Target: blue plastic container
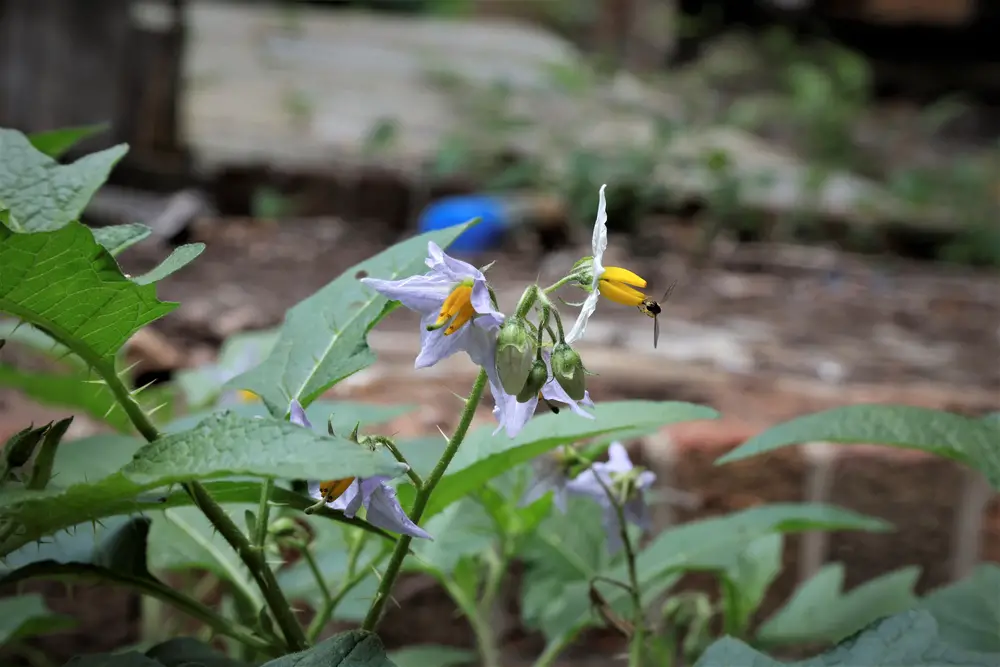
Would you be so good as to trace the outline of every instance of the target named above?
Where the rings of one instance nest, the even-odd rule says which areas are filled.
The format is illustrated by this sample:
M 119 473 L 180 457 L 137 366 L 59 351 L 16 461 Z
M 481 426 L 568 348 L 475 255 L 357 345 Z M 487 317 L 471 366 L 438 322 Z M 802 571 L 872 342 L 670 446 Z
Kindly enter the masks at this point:
M 433 202 L 426 207 L 419 218 L 418 226 L 421 233 L 428 231 L 441 229 L 461 224 L 478 217 L 481 221 L 461 234 L 449 247 L 449 251 L 456 253 L 479 253 L 496 248 L 502 240 L 505 231 L 510 223 L 508 210 L 501 199 L 487 195 L 464 195 L 449 197 Z

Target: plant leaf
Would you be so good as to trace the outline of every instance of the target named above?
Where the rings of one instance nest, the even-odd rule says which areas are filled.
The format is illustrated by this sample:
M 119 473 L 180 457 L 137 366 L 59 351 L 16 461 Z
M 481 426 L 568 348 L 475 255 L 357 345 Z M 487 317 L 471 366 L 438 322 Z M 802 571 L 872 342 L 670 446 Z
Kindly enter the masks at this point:
M 126 414 L 120 409 L 110 409 L 118 403 L 106 385 L 86 382 L 86 376 L 62 375 L 24 372 L 0 364 L 0 386 L 14 388 L 40 403 L 69 409 L 78 412 L 83 412 L 97 421 L 103 421 L 122 433 L 131 432 L 132 425 Z
M 70 350 L 57 342 L 36 327 L 11 319 L 0 319 L 0 338 L 4 339 L 9 343 L 14 343 L 25 346 L 64 366 L 69 366 L 75 369 L 87 369 L 87 364 L 73 354 Z
M 3 164 L 0 168 L 0 208 L 9 211 L 8 225 L 17 232 L 43 232 L 57 230 L 78 219 L 91 198 L 107 179 L 112 168 L 127 153 L 128 145 L 122 144 L 86 156 L 69 165 L 61 165 L 55 160 L 36 149 L 25 135 L 15 130 L 0 128 L 0 153 L 3 157 Z
M 51 612 L 46 606 L 42 595 L 33 593 L 12 597 L 0 598 L 0 647 L 18 640 L 67 629 L 75 625 L 74 619 Z
M 842 563 L 832 563 L 825 566 L 812 578 L 800 585 L 789 601 L 759 628 L 757 640 L 769 645 L 781 645 L 814 642 L 837 642 L 849 636 L 877 619 L 904 611 L 913 607 L 918 602 L 913 590 L 921 571 L 917 566 L 902 568 L 864 583 L 847 592 L 843 593 L 844 567 Z
M 710 408 L 681 402 L 621 401 L 600 404 L 591 411 L 596 419 L 586 419 L 565 410 L 556 415 L 551 413 L 533 418 L 515 438 L 509 438 L 502 434 L 493 435 L 494 426 L 484 426 L 467 437 L 431 497 L 423 516 L 425 520 L 466 495 L 509 470 L 561 445 L 595 437 L 611 437 L 626 432 L 632 435 L 653 431 L 665 425 L 685 421 L 717 418 L 718 413 Z M 398 490 L 401 502 L 410 501 L 414 495 L 413 487 L 404 481 Z
M 246 664 L 228 657 L 212 648 L 211 646 L 191 637 L 180 637 L 171 639 L 152 647 L 146 652 L 146 656 L 155 660 L 165 667 L 180 667 L 184 665 L 199 665 L 203 667 L 246 667 Z
M 338 382 L 373 363 L 375 356 L 367 344 L 367 333 L 390 309 L 388 300 L 360 282 L 357 276 L 366 275 L 383 279 L 399 279 L 418 273 L 424 265 L 429 240 L 445 248 L 470 225 L 466 224 L 425 233 L 396 245 L 352 267 L 339 277 L 288 311 L 274 349 L 261 365 L 229 381 L 227 388 L 250 390 L 261 396 L 274 416 L 286 416 L 291 400 L 295 399 L 306 407 L 322 393 Z
M 772 533 L 753 540 L 739 553 L 734 564 L 725 571 L 723 576 L 730 582 L 734 595 L 728 602 L 737 606 L 733 611 L 739 629 L 746 629 L 765 596 L 768 589 L 781 572 L 784 540 L 780 533 Z
M 158 662 L 134 650 L 120 653 L 101 653 L 76 656 L 66 663 L 65 667 L 164 667 Z
M 746 545 L 763 536 L 773 533 L 791 533 L 812 530 L 859 530 L 876 532 L 890 530 L 890 525 L 883 521 L 829 505 L 806 503 L 777 503 L 755 507 L 728 515 L 691 522 L 663 531 L 638 554 L 636 560 L 637 573 L 643 589 L 654 586 L 662 577 L 671 577 L 679 572 L 694 571 L 722 572 L 734 566 Z M 547 637 L 553 637 L 589 622 L 590 616 L 579 611 L 587 608 L 589 582 L 581 581 L 563 586 L 558 605 L 543 614 L 542 628 Z M 597 573 L 602 576 L 619 581 L 627 581 L 627 572 L 623 563 L 618 563 Z M 606 596 L 610 604 L 617 605 L 626 594 L 621 590 L 610 587 Z
M 96 241 L 107 249 L 112 256 L 116 256 L 126 249 L 150 236 L 152 230 L 145 225 L 138 223 L 128 223 L 126 224 L 116 225 L 92 228 L 91 230 Z
M 719 640 L 710 646 L 696 663 L 694 667 L 732 667 L 736 665 L 751 667 L 866 667 L 994 667 L 1000 663 L 1000 653 L 981 653 L 953 647 L 940 638 L 936 621 L 929 612 L 911 610 L 873 623 L 864 630 L 820 656 L 800 661 L 789 663 L 770 658 L 738 640 L 728 637 Z
M 476 654 L 471 650 L 448 646 L 428 645 L 419 645 L 399 649 L 388 654 L 389 659 L 397 667 L 463 667 L 476 661 Z
M 1000 489 L 1000 449 L 995 444 L 1000 441 L 1000 424 L 990 420 L 972 419 L 942 411 L 904 405 L 851 405 L 803 416 L 773 427 L 755 436 L 717 460 L 717 465 L 744 459 L 787 446 L 817 441 L 847 444 L 875 444 L 916 449 L 959 461 L 975 467 L 985 474 L 995 488 Z
M 142 493 L 193 479 L 208 480 L 236 476 L 338 479 L 351 476 L 400 475 L 403 469 L 401 464 L 343 439 L 333 438 L 274 419 L 247 419 L 225 412 L 206 419 L 195 429 L 163 438 L 140 448 L 123 468 L 97 480 L 38 491 L 12 489 L 0 495 L 0 525 L 9 521 L 17 528 L 0 543 L 0 556 L 59 529 L 108 516 L 152 509 L 163 509 L 167 493 L 141 498 Z M 291 502 L 297 495 L 289 493 L 280 502 Z M 299 503 L 312 504 L 304 497 L 298 497 Z M 248 500 L 242 494 L 236 502 Z M 68 449 L 80 444 L 71 442 Z
M 80 141 L 103 132 L 109 129 L 109 123 L 97 124 L 64 128 L 48 131 L 32 133 L 27 137 L 31 144 L 36 150 L 53 159 L 57 159 Z
M 194 243 L 180 246 L 174 249 L 172 253 L 158 265 L 147 273 L 131 279 L 138 285 L 148 285 L 162 280 L 185 266 L 194 260 L 204 251 L 205 247 L 204 243 Z
M 290 654 L 265 663 L 263 667 L 395 667 L 386 655 L 383 645 L 376 634 L 360 630 L 354 630 L 336 635 L 320 643 L 305 651 Z
M 949 643 L 966 649 L 989 652 L 1000 653 L 1000 566 L 993 563 L 983 563 L 978 566 L 971 575 L 957 582 L 931 592 L 920 602 L 920 607 L 933 614 L 939 625 L 940 637 Z
M 45 331 L 93 366 L 110 362 L 113 356 L 138 329 L 172 311 L 178 304 L 158 301 L 154 285 L 139 286 L 125 278 L 112 256 L 95 241 L 89 229 L 77 222 L 71 222 L 56 231 L 17 235 L 0 225 L 0 309 L 28 322 Z

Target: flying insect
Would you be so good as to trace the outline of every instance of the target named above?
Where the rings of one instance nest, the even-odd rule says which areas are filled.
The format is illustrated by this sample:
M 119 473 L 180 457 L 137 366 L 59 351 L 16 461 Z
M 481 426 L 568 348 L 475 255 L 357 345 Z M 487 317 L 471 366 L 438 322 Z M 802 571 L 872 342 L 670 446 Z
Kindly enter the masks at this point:
M 646 298 L 643 299 L 637 307 L 641 312 L 654 319 L 654 349 L 657 345 L 659 336 L 659 326 L 658 317 L 662 311 L 662 304 L 666 302 L 676 285 L 675 280 L 668 288 L 659 302 Z

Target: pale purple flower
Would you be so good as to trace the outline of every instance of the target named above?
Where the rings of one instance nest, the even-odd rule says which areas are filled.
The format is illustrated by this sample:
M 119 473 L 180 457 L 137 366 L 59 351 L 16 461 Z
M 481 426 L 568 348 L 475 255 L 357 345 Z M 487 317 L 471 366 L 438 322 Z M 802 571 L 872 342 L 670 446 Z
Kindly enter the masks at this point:
M 391 478 L 383 475 L 363 479 L 355 478 L 342 494 L 326 505 L 332 509 L 342 511 L 347 518 L 354 518 L 361 507 L 366 509 L 366 522 L 385 530 L 418 538 L 432 539 L 430 535 L 413 522 L 402 508 L 397 498 L 395 490 L 386 482 Z M 290 405 L 290 422 L 305 428 L 313 428 L 303 408 L 297 400 L 293 400 Z M 310 482 L 309 494 L 318 501 L 324 498 L 319 482 Z
M 551 491 L 553 495 L 553 504 L 561 513 L 565 514 L 567 510 L 567 486 L 569 479 L 566 475 L 565 465 L 561 457 L 554 454 L 539 456 L 532 461 L 534 475 L 520 503 L 521 506 L 526 506 L 535 502 Z
M 366 510 L 366 522 L 388 531 L 418 538 L 433 539 L 430 535 L 411 520 L 401 506 L 394 490 L 388 483 L 389 477 L 377 476 L 363 479 L 355 479 L 342 495 L 327 505 L 333 509 L 342 511 L 347 518 L 354 518 L 362 505 Z M 310 495 L 318 500 L 323 499 L 318 484 L 310 484 Z
M 567 491 L 572 494 L 586 496 L 595 500 L 603 509 L 602 521 L 607 537 L 609 551 L 613 554 L 618 552 L 622 547 L 618 517 L 613 502 L 608 496 L 608 491 L 615 492 L 621 486 L 615 481 L 632 472 L 634 467 L 625 448 L 618 442 L 614 442 L 608 447 L 609 460 L 605 462 L 596 462 L 566 485 Z M 624 499 L 623 512 L 626 521 L 646 530 L 650 528 L 649 510 L 644 496 L 646 490 L 655 482 L 656 476 L 652 471 L 641 471 L 637 477 L 630 497 Z
M 466 351 L 474 363 L 485 368 L 493 367 L 497 332 L 505 317 L 494 308 L 485 277 L 482 272 L 466 262 L 447 256 L 435 242 L 428 242 L 428 258 L 425 264 L 431 269 L 427 273 L 395 281 L 363 277 L 362 282 L 389 299 L 399 301 L 402 305 L 421 314 L 421 349 L 415 361 L 415 368 L 429 367 L 459 351 Z
M 523 403 L 518 402 L 515 396 L 505 393 L 495 371 L 491 366 L 486 366 L 491 391 L 496 402 L 493 412 L 499 423 L 494 434 L 504 429 L 508 437 L 514 438 L 535 413 L 539 399 L 537 395 Z M 542 356 L 548 370 L 549 378 L 541 390 L 542 397 L 548 400 L 566 404 L 574 413 L 593 420 L 594 416 L 580 406 L 595 407 L 587 391 L 581 401 L 575 401 L 569 397 L 552 375 L 549 351 L 543 351 Z

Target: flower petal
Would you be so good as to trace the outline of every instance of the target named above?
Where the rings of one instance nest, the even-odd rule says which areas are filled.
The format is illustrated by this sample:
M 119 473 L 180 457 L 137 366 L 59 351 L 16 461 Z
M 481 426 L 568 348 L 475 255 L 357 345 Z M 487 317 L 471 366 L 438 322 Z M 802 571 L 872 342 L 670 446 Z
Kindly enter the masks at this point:
M 312 498 L 316 500 L 321 500 L 323 497 L 320 487 L 320 483 L 317 481 L 309 482 L 308 487 L 308 495 Z
M 621 443 L 616 441 L 610 444 L 608 450 L 609 459 L 607 463 L 598 465 L 609 472 L 621 473 L 631 471 L 633 466 L 626 449 Z
M 398 301 L 408 308 L 424 315 L 432 313 L 437 317 L 443 303 L 454 287 L 454 281 L 442 275 L 432 274 L 412 276 L 398 281 L 390 281 L 371 278 L 362 278 L 361 282 L 375 290 L 387 298 Z
M 313 427 L 307 417 L 303 408 L 297 399 L 293 399 L 290 404 L 290 422 L 297 425 L 305 428 L 312 429 Z
M 418 369 L 431 366 L 463 349 L 468 349 L 469 336 L 472 325 L 464 325 L 452 334 L 446 336 L 443 327 L 429 332 L 426 327 L 434 325 L 439 317 L 436 311 L 424 316 L 421 320 L 421 349 L 413 366 Z
M 361 484 L 359 480 L 355 479 L 345 492 L 332 503 L 328 504 L 332 509 L 341 510 L 347 518 L 354 518 L 362 506 L 365 499 Z
M 593 262 L 595 270 L 594 277 L 594 283 L 596 288 L 596 283 L 603 271 L 602 259 L 607 247 L 608 241 L 606 203 L 605 192 L 606 184 L 602 184 L 599 193 L 599 204 L 593 232 L 592 242 Z
M 494 307 L 489 292 L 489 288 L 485 280 L 474 282 L 470 301 L 477 314 L 475 321 L 477 325 L 488 330 L 497 329 L 503 323 L 504 317 Z
M 398 501 L 395 490 L 383 481 L 370 495 L 366 518 L 369 523 L 380 528 L 393 532 L 419 538 L 432 539 L 430 535 L 416 524 L 408 517 Z
M 637 494 L 635 497 L 626 502 L 623 508 L 623 513 L 627 521 L 645 530 L 649 530 L 651 523 L 649 509 L 642 494 Z
M 599 289 L 595 287 L 594 291 L 589 294 L 583 304 L 577 319 L 565 338 L 567 343 L 572 344 L 583 337 L 588 321 L 594 313 L 596 309 L 600 294 Z
M 428 241 L 428 258 L 425 264 L 434 271 L 444 274 L 456 281 L 468 278 L 472 278 L 477 281 L 486 279 L 478 269 L 467 263 L 449 256 L 433 241 Z
M 616 510 L 610 504 L 605 506 L 602 515 L 602 523 L 606 536 L 606 544 L 609 555 L 613 556 L 617 554 L 623 547 L 620 531 L 620 527 Z

